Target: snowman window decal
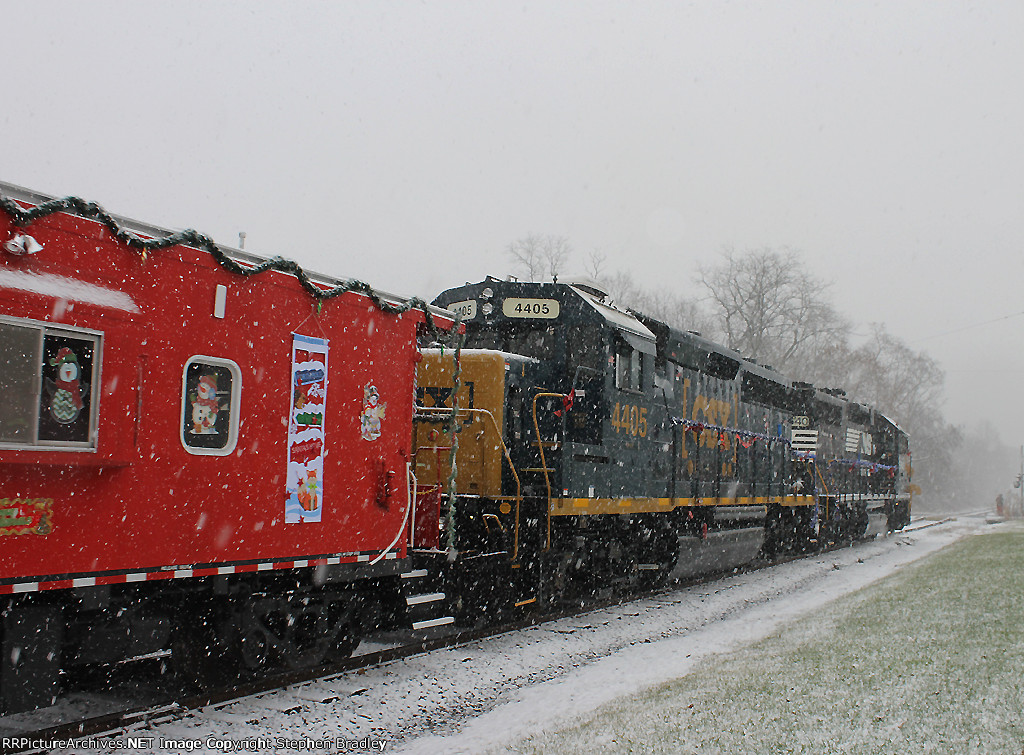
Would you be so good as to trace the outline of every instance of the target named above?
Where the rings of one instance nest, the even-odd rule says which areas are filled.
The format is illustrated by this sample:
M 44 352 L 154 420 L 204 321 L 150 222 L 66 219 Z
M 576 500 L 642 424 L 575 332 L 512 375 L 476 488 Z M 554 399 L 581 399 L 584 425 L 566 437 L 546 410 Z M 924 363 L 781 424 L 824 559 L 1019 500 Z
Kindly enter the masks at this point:
M 90 437 L 94 375 L 95 340 L 87 337 L 77 337 L 60 333 L 46 332 L 43 339 L 41 372 L 42 376 L 38 421 L 38 440 L 42 443 L 62 444 L 66 443 L 81 444 L 90 443 Z
M 182 410 L 181 441 L 190 453 L 225 455 L 233 450 L 237 433 L 237 396 L 240 382 L 237 365 L 232 362 L 209 357 L 194 357 L 185 365 Z
M 77 356 L 69 347 L 62 347 L 56 356 L 48 360 L 49 365 L 57 368 L 57 381 L 47 380 L 47 386 L 50 397 L 49 412 L 59 424 L 70 425 L 80 414 L 84 406 L 82 395 L 81 372 Z

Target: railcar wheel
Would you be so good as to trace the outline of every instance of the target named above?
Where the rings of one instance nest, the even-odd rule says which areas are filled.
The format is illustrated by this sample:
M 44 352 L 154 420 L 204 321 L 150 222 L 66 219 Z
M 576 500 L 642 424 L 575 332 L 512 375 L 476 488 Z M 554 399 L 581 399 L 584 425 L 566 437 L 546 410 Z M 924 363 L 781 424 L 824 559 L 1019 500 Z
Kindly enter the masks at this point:
M 196 686 L 202 689 L 213 688 L 237 677 L 242 664 L 237 649 L 229 640 L 235 632 L 231 617 L 208 601 L 190 610 L 182 610 L 175 612 L 179 622 L 171 635 L 169 669 L 179 684 L 189 687 Z
M 367 628 L 374 628 L 382 623 L 382 607 L 379 601 L 357 594 L 341 596 L 331 602 L 328 614 L 332 644 L 329 654 L 330 660 L 343 660 L 349 658 L 361 642 Z
M 245 607 L 237 621 L 242 661 L 248 669 L 256 671 L 276 666 L 282 666 L 293 670 L 318 665 L 325 660 L 333 638 L 328 626 L 325 606 L 321 601 L 314 602 L 305 597 L 290 596 L 286 597 L 265 597 Z
M 331 657 L 336 660 L 343 660 L 351 657 L 353 653 L 359 645 L 362 639 L 362 634 L 356 625 L 348 624 L 339 631 L 335 638 L 334 646 L 331 652 Z
M 331 661 L 350 657 L 362 638 L 362 625 L 355 610 L 363 603 L 357 596 L 342 594 L 312 596 L 296 594 L 291 596 L 266 597 L 256 600 L 236 612 L 234 621 L 235 643 L 239 659 L 246 670 L 255 673 L 274 668 L 301 669 L 315 667 Z
M 271 643 L 261 627 L 257 625 L 247 625 L 243 624 L 240 628 L 238 639 L 240 660 L 248 670 L 258 670 L 269 667 L 273 656 Z

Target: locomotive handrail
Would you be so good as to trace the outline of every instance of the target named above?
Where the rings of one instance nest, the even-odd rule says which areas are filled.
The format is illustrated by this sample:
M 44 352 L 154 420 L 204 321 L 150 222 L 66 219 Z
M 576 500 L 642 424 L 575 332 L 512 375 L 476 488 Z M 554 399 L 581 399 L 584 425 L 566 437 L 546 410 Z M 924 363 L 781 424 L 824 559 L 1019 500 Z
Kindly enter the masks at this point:
M 825 517 L 827 521 L 829 518 L 828 502 L 831 498 L 827 483 L 822 475 L 819 467 L 816 462 L 812 462 L 814 465 L 814 469 L 817 476 L 820 481 L 825 494 L 826 504 Z
M 513 563 L 518 559 L 521 505 L 522 500 L 521 483 L 518 473 L 512 460 L 493 413 L 489 410 L 480 408 L 459 408 L 458 413 L 466 412 L 471 414 L 478 413 L 487 417 L 494 428 L 500 447 L 514 477 L 517 491 L 515 496 L 516 506 L 513 551 L 512 556 Z M 431 412 L 438 414 L 451 413 L 455 410 L 445 407 L 420 407 L 418 411 Z
M 821 482 L 823 488 L 826 496 L 830 495 L 827 484 L 825 481 L 817 464 L 815 462 L 814 466 L 815 472 Z
M 532 417 L 537 440 L 537 445 L 540 453 L 541 463 L 541 470 L 543 470 L 547 493 L 547 533 L 545 550 L 550 550 L 551 546 L 551 517 L 552 501 L 550 481 L 544 453 L 544 445 L 541 438 L 537 416 L 537 402 L 539 398 L 558 398 L 564 400 L 568 397 L 564 394 L 551 392 L 539 392 L 534 395 L 532 406 Z
M 514 544 L 512 558 L 513 563 L 518 559 L 520 524 L 520 512 L 522 499 L 520 478 L 505 444 L 493 413 L 489 410 L 480 408 L 459 409 L 471 413 L 479 413 L 486 416 L 490 421 L 494 429 L 504 456 L 507 461 L 516 483 L 516 509 L 514 535 Z
M 408 545 L 411 549 L 416 547 L 416 510 L 418 499 L 417 492 L 419 485 L 417 477 L 413 471 L 411 459 L 407 464 L 407 498 L 411 498 L 411 514 L 409 526 L 409 532 Z

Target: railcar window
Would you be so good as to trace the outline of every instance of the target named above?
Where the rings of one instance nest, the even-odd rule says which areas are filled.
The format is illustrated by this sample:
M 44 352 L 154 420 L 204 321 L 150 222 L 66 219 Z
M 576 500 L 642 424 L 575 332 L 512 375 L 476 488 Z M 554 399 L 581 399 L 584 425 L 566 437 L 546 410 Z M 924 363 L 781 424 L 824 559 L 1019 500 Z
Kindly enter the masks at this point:
M 29 446 L 95 448 L 95 409 L 99 388 L 99 335 L 71 329 L 53 327 L 38 323 L 5 320 L 0 323 L 0 443 Z
M 36 392 L 41 330 L 0 323 L 0 393 L 4 400 L 0 403 L 0 440 L 7 442 L 31 443 L 34 438 Z
M 239 399 L 241 386 L 241 378 L 238 366 L 233 361 L 209 357 L 197 356 L 189 359 L 185 366 L 183 378 L 181 429 L 181 441 L 186 450 L 191 454 L 226 455 L 233 451 L 237 440 Z

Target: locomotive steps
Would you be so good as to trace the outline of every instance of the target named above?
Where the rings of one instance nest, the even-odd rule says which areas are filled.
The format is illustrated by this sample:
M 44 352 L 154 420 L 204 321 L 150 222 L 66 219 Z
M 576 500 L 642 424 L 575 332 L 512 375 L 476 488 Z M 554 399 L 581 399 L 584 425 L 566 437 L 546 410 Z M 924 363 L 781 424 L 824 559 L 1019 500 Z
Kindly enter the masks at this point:
M 402 574 L 401 584 L 411 628 L 417 631 L 454 624 L 455 620 L 450 613 L 446 594 L 439 582 L 437 575 L 424 568 L 418 568 Z

